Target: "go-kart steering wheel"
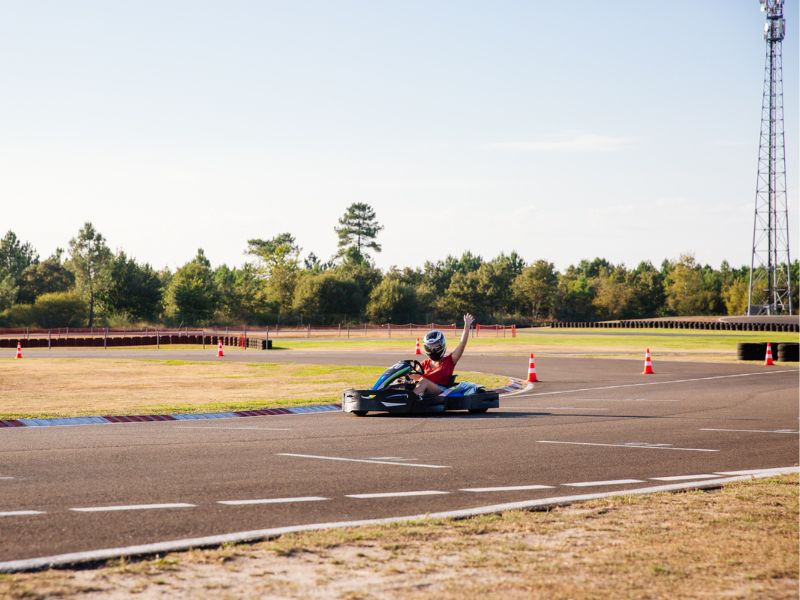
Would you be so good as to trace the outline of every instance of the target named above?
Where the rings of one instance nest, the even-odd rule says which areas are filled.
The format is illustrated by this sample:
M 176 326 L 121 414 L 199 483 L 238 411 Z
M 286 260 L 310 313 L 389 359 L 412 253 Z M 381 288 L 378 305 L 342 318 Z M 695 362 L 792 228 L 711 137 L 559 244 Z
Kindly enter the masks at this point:
M 416 360 L 409 360 L 408 363 L 411 368 L 411 373 L 419 375 L 424 375 L 424 370 L 420 362 Z

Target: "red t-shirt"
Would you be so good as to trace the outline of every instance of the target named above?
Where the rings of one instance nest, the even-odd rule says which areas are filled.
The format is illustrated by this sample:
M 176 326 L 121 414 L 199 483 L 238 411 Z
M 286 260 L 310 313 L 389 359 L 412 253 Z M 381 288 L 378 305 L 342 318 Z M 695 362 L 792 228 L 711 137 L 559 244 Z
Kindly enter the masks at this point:
M 446 356 L 439 362 L 437 366 L 433 366 L 433 361 L 427 359 L 422 362 L 422 366 L 424 373 L 424 377 L 432 382 L 445 387 L 450 384 L 450 379 L 453 374 L 455 365 L 451 354 Z

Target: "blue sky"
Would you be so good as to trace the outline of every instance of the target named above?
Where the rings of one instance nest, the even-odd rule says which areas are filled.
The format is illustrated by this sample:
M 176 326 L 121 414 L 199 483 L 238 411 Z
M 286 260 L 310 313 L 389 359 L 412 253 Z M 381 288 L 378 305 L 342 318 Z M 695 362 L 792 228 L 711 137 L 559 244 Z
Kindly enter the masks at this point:
M 377 265 L 417 265 L 469 250 L 488 257 L 515 249 L 529 262 L 543 257 L 561 267 L 595 255 L 630 265 L 693 253 L 703 263 L 749 264 L 764 62 L 763 17 L 755 0 L 514 2 L 434 1 L 125 1 L 0 1 L 0 227 L 32 242 L 44 257 L 67 242 L 90 219 L 113 246 L 157 267 L 182 265 L 202 246 L 213 263 L 242 264 L 247 239 L 291 231 L 305 251 L 327 258 L 336 251 L 335 222 L 351 202 L 371 203 L 384 226 Z M 788 0 L 784 62 L 787 158 L 792 255 L 798 257 L 798 0 Z

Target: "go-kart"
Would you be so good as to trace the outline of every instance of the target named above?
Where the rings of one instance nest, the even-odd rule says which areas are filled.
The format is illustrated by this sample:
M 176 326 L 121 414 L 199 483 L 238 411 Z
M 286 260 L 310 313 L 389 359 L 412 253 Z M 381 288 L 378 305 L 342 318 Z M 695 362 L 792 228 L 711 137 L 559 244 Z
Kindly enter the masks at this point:
M 499 408 L 499 393 L 471 384 L 455 384 L 456 376 L 451 377 L 450 385 L 439 395 L 420 396 L 414 392 L 415 383 L 410 379 L 412 374 L 423 375 L 422 365 L 417 360 L 403 360 L 386 369 L 370 390 L 347 389 L 342 394 L 342 410 L 362 417 L 373 410 L 398 414 L 414 414 L 439 413 L 452 410 L 467 410 L 471 413 L 484 413 L 490 408 Z

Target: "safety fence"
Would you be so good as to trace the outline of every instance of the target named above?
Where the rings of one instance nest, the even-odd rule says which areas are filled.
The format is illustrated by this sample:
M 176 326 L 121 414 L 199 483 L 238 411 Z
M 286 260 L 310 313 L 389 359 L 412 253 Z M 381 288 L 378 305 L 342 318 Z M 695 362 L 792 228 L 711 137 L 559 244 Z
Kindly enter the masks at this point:
M 723 321 L 698 321 L 676 320 L 655 320 L 653 321 L 626 321 L 604 322 L 553 322 L 549 325 L 554 328 L 561 328 L 630 329 L 679 329 L 725 331 L 759 331 L 782 332 L 800 332 L 800 323 L 739 322 Z
M 376 324 L 325 326 L 284 326 L 207 328 L 199 329 L 118 329 L 112 328 L 0 329 L 0 347 L 15 347 L 18 342 L 24 342 L 25 347 L 36 348 L 87 347 L 154 346 L 181 344 L 188 345 L 214 345 L 222 341 L 224 346 L 265 349 L 271 348 L 274 339 L 323 338 L 406 338 L 421 337 L 432 329 L 439 329 L 451 335 L 458 335 L 462 328 L 455 324 L 440 324 L 436 323 L 412 324 Z M 516 325 L 487 325 L 475 324 L 470 332 L 473 337 L 516 337 Z

